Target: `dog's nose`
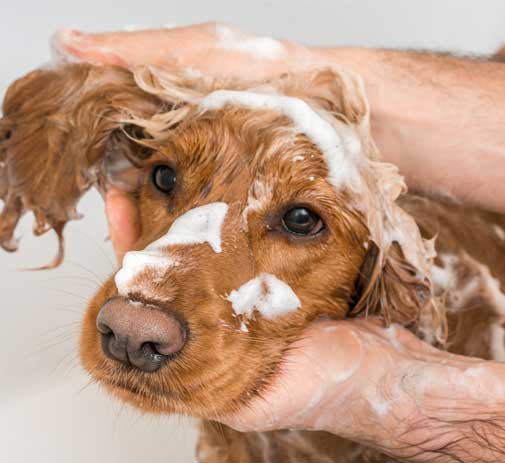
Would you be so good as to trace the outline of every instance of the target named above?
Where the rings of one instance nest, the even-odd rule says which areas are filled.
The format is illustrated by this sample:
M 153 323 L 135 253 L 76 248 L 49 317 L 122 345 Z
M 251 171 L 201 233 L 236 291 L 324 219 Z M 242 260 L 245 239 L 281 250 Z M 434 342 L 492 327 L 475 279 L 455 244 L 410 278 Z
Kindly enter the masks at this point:
M 187 338 L 187 332 L 184 322 L 177 318 L 171 313 L 151 305 L 146 305 L 120 297 L 116 297 L 106 302 L 99 312 L 96 323 L 97 329 L 101 334 L 103 351 L 108 357 L 136 367 L 147 372 L 156 371 L 166 360 L 171 358 L 183 348 Z

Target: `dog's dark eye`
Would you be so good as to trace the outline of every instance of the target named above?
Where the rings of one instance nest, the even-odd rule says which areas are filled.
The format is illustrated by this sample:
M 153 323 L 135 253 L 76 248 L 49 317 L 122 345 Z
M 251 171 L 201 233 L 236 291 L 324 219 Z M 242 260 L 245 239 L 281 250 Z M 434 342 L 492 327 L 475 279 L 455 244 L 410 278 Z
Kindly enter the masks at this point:
M 176 174 L 175 170 L 168 166 L 164 165 L 159 165 L 154 168 L 153 173 L 153 182 L 157 189 L 167 194 L 171 193 L 175 187 L 176 183 Z
M 3 138 L 5 141 L 10 139 L 12 135 L 12 131 L 11 130 L 7 130 L 4 134 Z
M 320 217 L 309 209 L 302 207 L 298 207 L 290 210 L 282 217 L 282 224 L 285 230 L 291 233 L 299 235 L 313 235 L 321 231 L 324 226 Z

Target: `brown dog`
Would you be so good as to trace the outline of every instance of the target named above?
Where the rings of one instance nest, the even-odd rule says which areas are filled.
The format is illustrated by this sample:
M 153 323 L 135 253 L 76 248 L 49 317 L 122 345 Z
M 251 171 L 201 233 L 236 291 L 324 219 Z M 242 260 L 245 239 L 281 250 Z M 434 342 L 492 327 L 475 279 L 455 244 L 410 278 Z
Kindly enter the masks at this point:
M 5 98 L 0 126 L 0 196 L 6 202 L 0 220 L 0 243 L 6 250 L 15 250 L 14 230 L 21 215 L 29 209 L 36 215 L 35 234 L 53 228 L 60 238 L 60 251 L 52 266 L 63 258 L 62 232 L 66 222 L 76 217 L 75 203 L 92 184 L 104 191 L 110 183 L 125 189 L 138 201 L 143 231 L 134 251 L 127 253 L 120 270 L 106 282 L 88 306 L 82 325 L 81 360 L 88 372 L 116 396 L 149 412 L 189 414 L 203 419 L 198 454 L 202 463 L 253 462 L 392 461 L 372 451 L 325 433 L 294 431 L 243 434 L 209 421 L 245 405 L 279 374 L 278 365 L 309 322 L 320 317 L 338 319 L 372 314 L 403 325 L 431 343 L 464 354 L 505 361 L 505 298 L 499 286 L 505 284 L 505 217 L 406 193 L 402 179 L 394 167 L 380 161 L 370 136 L 367 104 L 359 80 L 333 70 L 323 70 L 252 84 L 171 75 L 157 69 L 139 68 L 132 73 L 118 68 L 71 64 L 52 70 L 36 71 L 12 84 Z

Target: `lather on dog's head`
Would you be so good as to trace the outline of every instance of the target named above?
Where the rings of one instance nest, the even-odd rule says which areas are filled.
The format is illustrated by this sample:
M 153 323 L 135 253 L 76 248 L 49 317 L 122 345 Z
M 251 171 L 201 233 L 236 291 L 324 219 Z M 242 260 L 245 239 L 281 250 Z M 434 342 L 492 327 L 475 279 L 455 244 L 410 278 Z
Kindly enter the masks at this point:
M 14 250 L 13 233 L 20 216 L 27 210 L 35 212 L 37 234 L 53 227 L 60 235 L 66 222 L 75 216 L 75 202 L 92 183 L 103 191 L 110 182 L 127 190 L 139 205 L 142 232 L 133 252 L 128 253 L 119 272 L 107 281 L 89 304 L 82 324 L 81 357 L 85 369 L 113 393 L 145 410 L 182 413 L 211 418 L 246 402 L 270 382 L 289 347 L 311 320 L 372 314 L 413 327 L 422 323 L 435 333 L 438 324 L 427 272 L 431 255 L 414 222 L 394 203 L 404 186 L 395 168 L 379 160 L 369 135 L 368 108 L 359 81 L 332 69 L 283 76 L 257 85 L 169 75 L 160 70 L 140 68 L 133 71 L 71 63 L 53 70 L 36 71 L 14 83 L 6 95 L 0 127 L 0 196 L 6 202 L 0 220 L 0 245 L 9 250 Z

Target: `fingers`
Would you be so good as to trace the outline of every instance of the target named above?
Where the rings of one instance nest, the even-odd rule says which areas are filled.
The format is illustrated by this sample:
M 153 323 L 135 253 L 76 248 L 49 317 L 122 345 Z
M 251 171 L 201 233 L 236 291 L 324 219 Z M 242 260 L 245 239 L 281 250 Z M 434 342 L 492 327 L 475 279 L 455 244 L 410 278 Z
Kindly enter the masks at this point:
M 124 254 L 133 247 L 140 234 L 140 228 L 139 213 L 135 203 L 131 197 L 118 189 L 112 188 L 107 192 L 106 199 L 106 211 L 109 227 L 110 236 L 118 261 L 121 262 Z
M 71 29 L 64 29 L 57 32 L 53 40 L 53 46 L 62 56 L 100 65 L 116 65 L 124 67 L 131 67 L 138 65 L 152 64 L 157 65 L 166 65 L 170 63 L 175 52 L 181 48 L 179 43 L 186 42 L 186 48 L 190 48 L 192 42 L 200 38 L 195 34 L 200 26 L 193 26 L 192 30 L 188 28 L 142 30 L 136 31 L 121 31 L 90 34 Z
M 121 37 L 121 33 L 91 34 L 84 34 L 80 31 L 69 29 L 64 29 L 57 32 L 54 37 L 52 45 L 54 50 L 60 55 L 65 58 L 71 58 L 88 62 L 92 64 L 111 65 L 115 65 L 127 67 L 129 63 L 126 58 L 122 56 L 124 52 L 123 46 L 118 47 L 118 39 L 126 40 L 125 47 L 130 41 L 129 36 Z
M 299 66 L 302 60 L 305 66 L 313 62 L 313 56 L 305 48 L 286 41 L 280 41 L 243 32 L 232 26 L 216 23 L 206 23 L 182 27 L 135 31 L 125 31 L 89 34 L 70 29 L 65 29 L 58 32 L 53 39 L 53 49 L 65 59 L 83 61 L 97 65 L 116 65 L 129 68 L 139 65 L 153 65 L 174 70 L 192 69 L 209 76 L 246 78 L 247 80 L 260 79 L 280 74 L 289 70 L 291 66 Z

